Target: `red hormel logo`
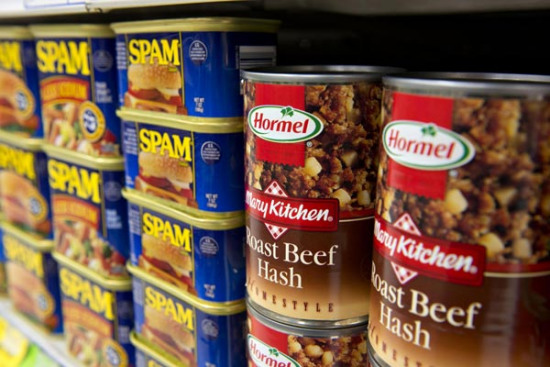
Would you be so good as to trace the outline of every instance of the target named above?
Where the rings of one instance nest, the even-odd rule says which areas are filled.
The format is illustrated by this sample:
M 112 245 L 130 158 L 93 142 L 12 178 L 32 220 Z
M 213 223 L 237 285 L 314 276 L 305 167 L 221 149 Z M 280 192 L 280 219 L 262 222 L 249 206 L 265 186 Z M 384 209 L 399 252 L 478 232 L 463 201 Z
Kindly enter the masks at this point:
M 277 239 L 289 229 L 294 229 L 306 231 L 320 231 L 325 232 L 332 231 L 336 231 L 338 227 L 339 203 L 338 199 L 315 199 L 293 198 L 288 197 L 277 181 L 272 181 L 265 191 L 261 192 L 253 189 L 247 188 L 245 198 L 245 202 L 248 213 L 264 223 L 275 240 Z
M 309 140 L 321 133 L 324 125 L 316 116 L 307 112 L 287 106 L 273 105 L 262 105 L 252 109 L 249 113 L 248 118 L 248 125 L 255 135 L 265 140 L 280 143 L 295 143 Z
M 388 155 L 395 161 L 404 166 L 421 170 L 446 170 L 462 166 L 471 161 L 475 154 L 475 148 L 467 139 L 448 129 L 429 123 L 405 120 L 399 120 L 389 123 L 383 130 L 383 146 Z
M 375 217 L 374 244 L 377 251 L 391 261 L 393 269 L 399 281 L 404 284 L 414 278 L 418 274 L 459 284 L 477 286 L 482 285 L 486 259 L 485 249 L 483 246 L 446 241 L 423 236 L 409 214 L 405 213 L 393 224 L 389 224 L 378 216 Z
M 257 367 L 300 367 L 300 365 L 293 359 L 287 355 L 255 338 L 254 336 L 249 334 L 248 337 L 248 348 L 249 356 Z

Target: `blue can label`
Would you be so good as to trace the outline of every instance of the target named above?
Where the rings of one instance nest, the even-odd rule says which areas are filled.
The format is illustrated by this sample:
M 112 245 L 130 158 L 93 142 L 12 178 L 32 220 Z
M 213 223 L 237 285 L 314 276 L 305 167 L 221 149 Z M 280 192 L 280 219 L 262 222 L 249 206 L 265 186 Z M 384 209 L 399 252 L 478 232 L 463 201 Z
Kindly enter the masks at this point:
M 69 353 L 87 365 L 92 366 L 119 367 L 127 367 L 134 366 L 135 355 L 133 346 L 130 341 L 130 333 L 133 327 L 133 317 L 132 294 L 131 290 L 123 291 L 115 291 L 108 289 L 65 266 L 61 265 L 59 274 L 61 286 L 65 332 Z
M 36 43 L 45 137 L 50 144 L 87 154 L 99 156 L 120 156 L 120 121 L 116 115 L 117 102 L 116 69 L 114 59 L 115 38 L 39 38 Z
M 123 138 L 126 174 L 126 187 L 156 196 L 172 203 L 206 212 L 218 213 L 239 211 L 244 209 L 243 156 L 243 133 L 207 134 L 149 124 L 123 121 Z
M 27 243 L 4 230 L 2 238 L 4 249 L 4 255 L 7 261 L 6 270 L 8 281 L 8 293 L 16 309 L 54 333 L 63 333 L 63 326 L 61 314 L 61 304 L 57 264 L 49 252 L 42 252 L 34 248 L 32 244 Z
M 157 33 L 122 34 L 117 36 L 117 63 L 119 71 L 119 93 L 120 105 L 135 109 L 201 117 L 237 117 L 243 115 L 243 99 L 240 93 L 240 68 L 255 66 L 270 66 L 275 64 L 275 53 L 276 37 L 275 33 L 247 32 L 167 32 Z
M 34 40 L 21 40 L 5 39 L 0 36 L 0 130 L 16 133 L 26 137 L 40 138 L 43 136 L 41 116 L 38 74 L 36 61 Z
M 0 208 L 6 220 L 26 231 L 32 232 L 46 238 L 52 238 L 52 229 L 50 205 L 50 192 L 47 175 L 47 158 L 43 152 L 26 149 L 4 142 L 0 141 Z
M 123 186 L 124 173 L 120 170 L 99 170 L 49 157 L 48 162 L 49 181 L 51 190 L 54 225 L 56 251 L 104 276 L 111 277 L 119 277 L 127 275 L 125 263 L 129 256 L 127 208 L 126 202 L 120 193 Z
M 145 340 L 159 347 L 169 354 L 175 357 L 185 365 L 192 366 L 211 366 L 240 367 L 246 365 L 244 332 L 246 319 L 245 311 L 230 315 L 214 315 L 206 313 L 195 307 L 171 295 L 139 278 L 133 277 L 133 285 L 136 331 Z

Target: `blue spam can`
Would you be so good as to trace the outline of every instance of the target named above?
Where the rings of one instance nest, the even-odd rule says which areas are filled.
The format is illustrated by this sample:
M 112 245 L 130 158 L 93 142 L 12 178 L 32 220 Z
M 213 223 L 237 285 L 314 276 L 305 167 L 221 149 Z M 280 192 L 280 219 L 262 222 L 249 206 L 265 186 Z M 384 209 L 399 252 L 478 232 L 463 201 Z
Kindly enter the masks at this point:
M 63 333 L 63 326 L 61 311 L 61 303 L 58 270 L 57 264 L 52 256 L 53 245 L 52 241 L 42 239 L 6 222 L 2 222 L 1 226 L 3 231 L 1 240 L 6 264 L 7 286 L 9 296 L 15 309 L 49 332 L 56 333 Z
M 50 185 L 54 226 L 54 238 L 56 251 L 79 263 L 93 271 L 107 278 L 127 277 L 125 263 L 129 256 L 128 223 L 126 200 L 122 196 L 124 175 L 122 158 L 97 158 L 75 152 L 68 152 L 60 147 L 47 146 L 43 147 L 48 156 L 48 176 Z
M 65 330 L 65 337 L 69 354 L 81 362 L 83 366 L 122 367 L 133 367 L 135 359 L 134 348 L 130 341 L 130 334 L 133 327 L 134 319 L 132 300 L 131 279 L 108 279 L 101 276 L 82 265 L 58 253 L 53 254 L 59 265 L 59 282 L 60 282 Z
M 211 219 L 193 216 L 164 205 L 155 198 L 144 195 L 132 190 L 127 189 L 122 193 L 128 202 L 128 213 L 130 233 L 131 263 L 159 279 L 172 284 L 203 301 L 212 302 L 228 302 L 245 299 L 245 266 L 244 247 L 245 235 L 243 214 L 224 219 Z
M 113 31 L 106 25 L 80 24 L 68 24 L 64 25 L 34 25 L 29 27 L 36 38 L 36 50 L 44 130 L 44 136 L 49 144 L 86 154 L 97 156 L 120 156 L 120 122 L 115 114 L 117 106 L 117 93 L 115 55 L 115 40 Z
M 236 215 L 244 210 L 244 160 L 242 118 L 226 119 L 176 120 L 167 116 L 160 116 L 145 112 L 126 110 L 117 111 L 123 122 L 123 146 L 125 162 L 125 182 L 127 187 L 158 198 L 165 204 L 198 216 L 206 216 L 217 219 Z
M 6 263 L 6 259 L 4 254 L 3 243 L 3 231 L 1 225 L 0 228 L 0 295 L 5 295 L 6 291 L 6 285 L 7 287 L 6 280 L 7 282 L 6 273 L 6 269 L 5 267 Z M 2 214 L 3 213 L 0 213 L 0 218 Z
M 184 365 L 189 367 L 210 366 L 241 367 L 246 365 L 245 340 L 246 316 L 244 300 L 228 304 L 213 305 L 212 303 L 198 302 L 172 285 L 157 279 L 140 268 L 128 265 L 130 272 L 133 276 L 133 288 L 135 320 L 135 328 L 138 339 L 152 348 L 172 356 Z
M 243 102 L 240 92 L 239 71 L 244 68 L 256 66 L 275 66 L 276 54 L 276 32 L 279 25 L 279 21 L 260 19 L 232 18 L 189 18 L 177 19 L 116 23 L 111 25 L 117 35 L 117 59 L 120 105 L 128 108 L 177 115 L 185 115 L 199 117 L 235 117 L 243 115 Z
M 135 350 L 135 367 L 187 367 L 172 356 L 156 348 L 150 346 L 145 343 L 132 331 L 130 338 Z
M 40 138 L 43 136 L 40 101 L 38 75 L 35 52 L 35 42 L 32 34 L 27 27 L 17 26 L 0 27 L 0 130 L 4 132 L 13 133 L 21 137 L 32 138 Z
M 43 145 L 43 139 L 23 138 L 16 135 L 1 133 L 0 138 L 0 209 L 3 213 L 5 220 L 19 227 L 25 231 L 31 232 L 43 238 L 52 238 L 52 228 L 50 202 L 50 192 L 47 175 L 47 158 L 42 149 Z

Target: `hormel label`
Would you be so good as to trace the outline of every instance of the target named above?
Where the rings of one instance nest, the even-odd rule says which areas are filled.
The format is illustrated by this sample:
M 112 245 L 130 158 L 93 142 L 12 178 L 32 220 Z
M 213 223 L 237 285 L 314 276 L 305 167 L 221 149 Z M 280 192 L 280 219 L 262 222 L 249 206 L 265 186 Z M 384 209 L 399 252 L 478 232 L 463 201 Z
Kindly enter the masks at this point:
M 390 122 L 384 129 L 383 134 L 383 145 L 386 152 L 392 159 L 403 166 L 424 170 L 446 170 L 462 166 L 471 161 L 475 154 L 475 149 L 469 141 L 452 131 L 438 126 L 432 123 L 426 123 L 417 121 L 401 120 Z
M 486 259 L 485 247 L 477 245 L 458 243 L 420 236 L 401 230 L 386 222 L 377 216 L 375 220 L 374 233 L 374 245 L 377 251 L 391 261 L 429 277 L 443 280 L 449 282 L 474 286 L 482 286 Z
M 249 356 L 256 365 L 258 367 L 301 367 L 294 359 L 274 348 L 264 343 L 251 335 L 248 335 L 248 348 Z
M 271 105 L 262 105 L 252 109 L 249 113 L 248 118 L 248 125 L 255 135 L 265 140 L 280 143 L 292 143 L 303 142 L 311 139 L 320 134 L 323 130 L 323 124 L 317 117 L 307 112 L 287 106 Z
M 246 208 L 249 214 L 263 222 L 276 225 L 287 228 L 306 231 L 318 231 L 322 232 L 335 231 L 338 229 L 339 208 L 339 202 L 335 199 L 315 199 L 293 198 L 268 194 L 249 188 L 246 192 L 245 202 Z

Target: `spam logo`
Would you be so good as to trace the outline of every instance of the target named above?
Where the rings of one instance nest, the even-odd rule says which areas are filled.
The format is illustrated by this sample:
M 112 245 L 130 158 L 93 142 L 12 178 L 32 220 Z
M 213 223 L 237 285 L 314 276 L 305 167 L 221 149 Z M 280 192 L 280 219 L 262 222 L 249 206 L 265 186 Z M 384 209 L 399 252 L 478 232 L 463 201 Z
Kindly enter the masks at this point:
M 145 212 L 142 217 L 143 229 L 142 227 L 143 232 L 156 238 L 172 244 L 173 246 L 183 248 L 186 252 L 191 252 L 191 232 L 189 228 L 183 228 L 176 223 L 172 223 L 169 221 L 158 217 L 149 212 Z
M 108 320 L 114 320 L 114 297 L 112 292 L 104 290 L 103 288 L 98 285 L 92 283 L 88 280 L 73 272 L 65 268 L 61 268 L 59 274 L 60 278 L 61 290 L 64 296 L 74 300 L 98 314 L 103 316 Z
M 101 180 L 99 172 L 91 171 L 84 168 L 75 166 L 53 159 L 49 159 L 48 163 L 49 181 L 51 189 L 61 191 L 85 200 L 90 200 L 98 205 L 101 202 L 100 189 Z
M 14 262 L 22 265 L 26 269 L 41 279 L 44 277 L 43 260 L 42 253 L 34 250 L 25 245 L 15 238 L 10 236 L 4 235 L 3 239 L 4 243 L 4 252 L 7 259 Z
M 21 43 L 14 41 L 0 41 L 0 67 L 6 70 L 14 71 L 19 73 L 22 71 L 21 48 Z
M 36 178 L 36 174 L 34 160 L 34 153 L 0 144 L 0 168 L 7 170 L 13 171 L 19 175 L 27 178 L 32 181 Z
M 90 75 L 89 48 L 87 41 L 67 41 L 41 40 L 36 42 L 38 69 L 44 73 L 51 73 L 75 75 L 82 75 L 86 76 Z
M 180 52 L 181 52 L 179 39 L 168 40 L 168 39 L 153 40 L 139 39 L 131 39 L 128 44 L 129 60 L 131 64 L 146 64 L 144 63 L 163 65 L 170 65 L 177 66 L 181 65 L 180 56 Z
M 173 320 L 179 324 L 186 327 L 190 331 L 194 331 L 194 310 L 191 308 L 187 308 L 183 305 L 174 301 L 174 299 L 168 297 L 149 286 L 146 286 L 145 291 L 145 298 L 146 305 L 155 309 L 160 312 L 165 316 Z
M 166 132 L 161 132 L 144 128 L 141 128 L 139 132 L 140 145 L 141 151 L 170 157 L 171 158 L 183 159 L 189 162 L 192 160 L 191 149 L 192 142 L 190 136 L 181 136 L 177 134 L 170 134 Z

